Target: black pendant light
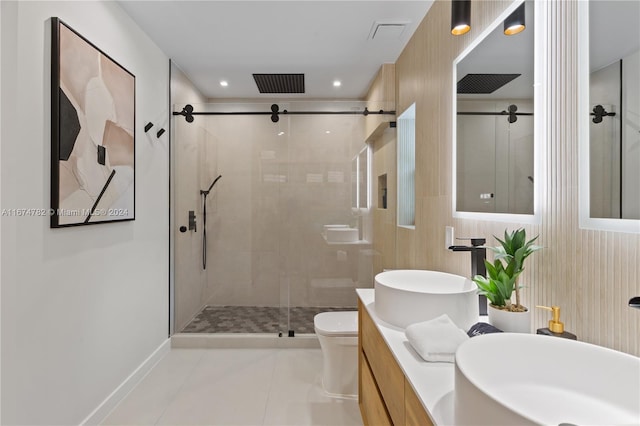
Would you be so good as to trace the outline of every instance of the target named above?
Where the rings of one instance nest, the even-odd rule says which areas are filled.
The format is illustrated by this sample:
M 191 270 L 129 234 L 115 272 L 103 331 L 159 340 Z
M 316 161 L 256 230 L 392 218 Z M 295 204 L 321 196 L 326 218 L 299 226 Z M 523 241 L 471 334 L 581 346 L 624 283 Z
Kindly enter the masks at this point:
M 504 22 L 504 35 L 513 35 L 517 34 L 521 32 L 525 29 L 525 5 L 523 2 Z
M 471 0 L 452 0 L 451 17 L 451 33 L 454 35 L 461 35 L 467 33 L 470 29 Z

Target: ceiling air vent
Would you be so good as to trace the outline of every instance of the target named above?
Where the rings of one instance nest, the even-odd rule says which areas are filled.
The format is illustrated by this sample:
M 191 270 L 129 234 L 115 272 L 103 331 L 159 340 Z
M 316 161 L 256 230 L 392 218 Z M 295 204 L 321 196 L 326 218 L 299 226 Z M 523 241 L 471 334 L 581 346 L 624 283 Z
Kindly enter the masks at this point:
M 488 94 L 492 93 L 516 78 L 522 74 L 468 74 L 457 83 L 457 94 Z
M 376 23 L 370 35 L 370 38 L 378 40 L 383 39 L 392 40 L 399 39 L 403 33 L 406 27 L 406 23 Z
M 260 93 L 279 94 L 301 93 L 305 93 L 304 74 L 252 74 Z

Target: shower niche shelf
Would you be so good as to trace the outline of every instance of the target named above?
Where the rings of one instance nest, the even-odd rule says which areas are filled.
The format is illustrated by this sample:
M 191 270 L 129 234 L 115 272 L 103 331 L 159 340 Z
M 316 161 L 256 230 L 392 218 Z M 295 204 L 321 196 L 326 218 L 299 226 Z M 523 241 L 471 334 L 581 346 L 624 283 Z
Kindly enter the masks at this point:
M 329 241 L 325 235 L 322 235 L 323 238 L 326 243 L 326 244 L 331 245 L 367 245 L 371 244 L 369 241 L 365 240 L 350 241 L 346 242 Z
M 377 203 L 379 209 L 387 209 L 387 173 L 378 176 L 378 205 Z

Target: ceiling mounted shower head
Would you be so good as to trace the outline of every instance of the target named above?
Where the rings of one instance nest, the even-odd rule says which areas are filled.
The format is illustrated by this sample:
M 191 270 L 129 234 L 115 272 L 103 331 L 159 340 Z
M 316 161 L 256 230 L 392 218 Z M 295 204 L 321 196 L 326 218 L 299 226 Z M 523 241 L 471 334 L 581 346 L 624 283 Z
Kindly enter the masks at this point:
M 275 94 L 286 94 L 305 93 L 305 87 L 304 74 L 252 74 L 260 93 Z

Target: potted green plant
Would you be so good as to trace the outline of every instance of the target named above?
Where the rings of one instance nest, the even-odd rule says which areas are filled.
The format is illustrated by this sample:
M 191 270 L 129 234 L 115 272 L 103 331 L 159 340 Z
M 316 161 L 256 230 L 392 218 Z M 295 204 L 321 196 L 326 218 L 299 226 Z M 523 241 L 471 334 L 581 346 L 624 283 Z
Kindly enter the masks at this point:
M 503 331 L 522 332 L 530 333 L 530 313 L 527 307 L 521 305 L 519 278 L 524 269 L 524 263 L 528 256 L 543 247 L 534 244 L 538 236 L 527 241 L 525 229 L 521 228 L 511 232 L 505 231 L 503 240 L 493 236 L 501 245 L 488 248 L 494 252 L 494 263 L 484 260 L 487 272 L 486 278 L 477 274 L 473 279 L 479 289 L 479 293 L 485 295 L 490 302 L 488 311 L 490 323 Z M 515 303 L 512 303 L 511 298 L 515 293 Z

